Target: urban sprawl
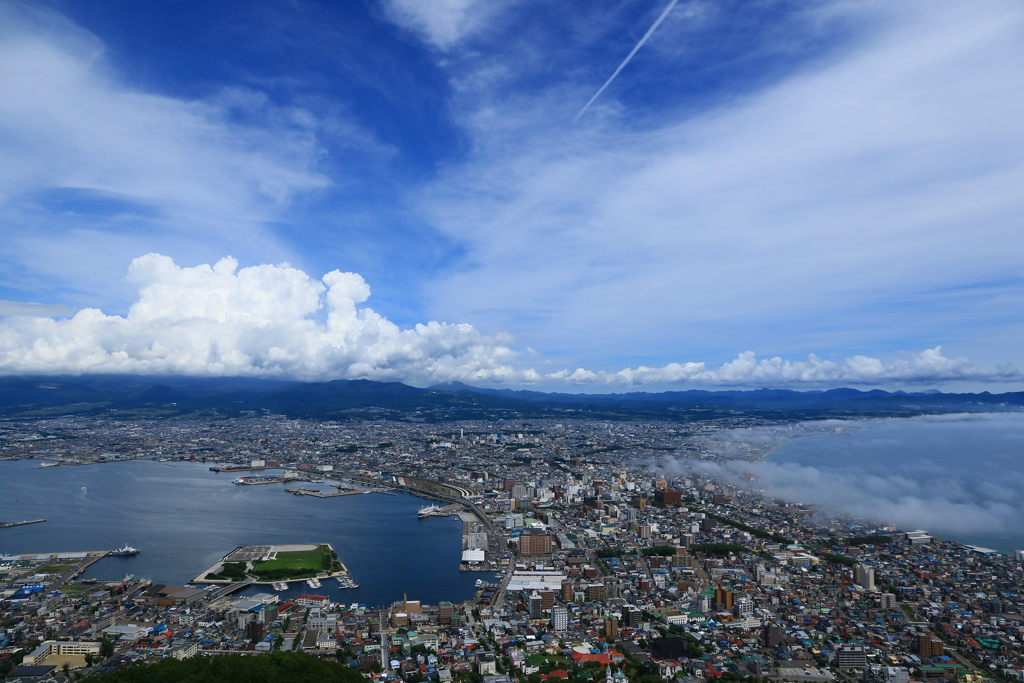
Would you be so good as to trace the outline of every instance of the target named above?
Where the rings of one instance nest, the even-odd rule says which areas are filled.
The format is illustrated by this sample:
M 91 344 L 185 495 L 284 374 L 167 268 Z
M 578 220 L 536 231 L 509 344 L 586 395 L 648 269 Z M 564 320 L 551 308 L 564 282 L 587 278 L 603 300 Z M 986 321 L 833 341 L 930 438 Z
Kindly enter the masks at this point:
M 237 473 L 240 485 L 285 481 L 292 494 L 324 492 L 288 481 L 334 484 L 338 495 L 366 490 L 406 491 L 425 497 L 425 514 L 458 514 L 463 526 L 462 570 L 492 572 L 469 601 L 424 605 L 413 594 L 388 606 L 338 603 L 315 589 L 283 601 L 270 584 L 265 592 L 239 597 L 238 590 L 257 579 L 216 566 L 188 586 L 169 586 L 153 580 L 82 580 L 83 569 L 107 554 L 58 548 L 0 558 L 0 659 L 22 677 L 101 671 L 137 661 L 208 654 L 300 650 L 348 663 L 371 679 L 487 683 L 558 681 L 612 683 L 754 678 L 787 681 L 953 681 L 1024 680 L 1024 598 L 1019 591 L 1022 559 L 935 538 L 924 531 L 886 527 L 758 493 L 756 481 L 719 481 L 692 463 L 762 455 L 761 445 L 716 452 L 714 434 L 767 422 L 739 417 L 678 424 L 573 420 L 468 421 L 434 424 L 381 420 L 335 423 L 252 416 L 245 419 L 163 421 L 63 418 L 0 421 L 0 452 L 5 459 L 34 459 L 47 466 L 81 466 L 135 459 L 188 460 Z M 260 548 L 239 550 L 273 558 Z

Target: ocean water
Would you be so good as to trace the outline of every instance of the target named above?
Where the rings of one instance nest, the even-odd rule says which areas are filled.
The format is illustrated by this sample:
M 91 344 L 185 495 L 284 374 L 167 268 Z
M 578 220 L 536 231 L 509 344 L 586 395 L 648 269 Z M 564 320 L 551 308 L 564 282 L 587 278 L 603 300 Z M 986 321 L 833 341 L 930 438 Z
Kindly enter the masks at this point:
M 332 600 L 376 606 L 401 599 L 403 594 L 431 605 L 443 600 L 461 601 L 472 597 L 477 578 L 493 579 L 493 574 L 459 572 L 462 525 L 456 518 L 417 519 L 416 513 L 426 502 L 407 493 L 358 495 L 321 499 L 284 493 L 285 484 L 241 486 L 230 483 L 237 475 L 210 472 L 206 464 L 135 461 L 96 465 L 37 468 L 41 461 L 0 461 L 0 520 L 12 522 L 45 517 L 45 523 L 0 529 L 0 553 L 61 552 L 114 549 L 128 544 L 141 550 L 135 557 L 108 557 L 90 567 L 85 576 L 115 580 L 128 573 L 169 585 L 183 585 L 238 545 L 330 542 L 360 587 L 341 591 L 334 580 L 325 581 L 317 593 L 330 595 Z M 294 584 L 283 596 L 311 591 L 303 584 Z
M 998 413 L 931 416 L 917 418 L 830 422 L 825 432 L 782 442 L 755 469 L 762 486 L 775 495 L 817 504 L 906 529 L 923 529 L 939 537 L 1010 553 L 1024 547 L 1024 413 Z

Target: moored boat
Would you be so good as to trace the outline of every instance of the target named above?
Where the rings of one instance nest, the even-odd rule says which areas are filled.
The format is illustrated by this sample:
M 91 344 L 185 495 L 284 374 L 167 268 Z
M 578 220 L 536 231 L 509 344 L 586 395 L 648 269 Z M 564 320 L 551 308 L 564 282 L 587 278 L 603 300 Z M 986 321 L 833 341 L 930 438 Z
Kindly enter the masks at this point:
M 139 553 L 139 550 L 126 544 L 123 547 L 108 553 L 111 556 L 118 556 L 122 557 L 133 556 Z
M 418 512 L 418 518 L 421 519 L 434 515 L 440 511 L 442 507 L 435 505 L 432 505 L 421 508 Z

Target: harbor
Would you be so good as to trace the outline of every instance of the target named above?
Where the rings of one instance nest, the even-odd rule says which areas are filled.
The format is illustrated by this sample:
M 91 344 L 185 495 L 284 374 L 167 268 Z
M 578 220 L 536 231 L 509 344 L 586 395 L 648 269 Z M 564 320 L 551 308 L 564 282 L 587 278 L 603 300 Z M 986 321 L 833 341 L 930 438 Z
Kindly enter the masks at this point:
M 110 551 L 74 551 L 14 554 L 0 557 L 0 573 L 6 574 L 11 579 L 17 576 L 16 583 L 20 587 L 5 597 L 16 600 L 28 597 L 43 590 L 54 591 L 62 589 L 65 585 L 80 578 L 90 566 L 110 555 Z
M 400 585 L 430 601 L 471 598 L 477 574 L 458 573 L 461 525 L 450 518 L 416 520 L 417 509 L 429 503 L 399 490 L 376 495 L 348 495 L 325 501 L 281 493 L 292 487 L 320 488 L 332 493 L 337 489 L 299 482 L 264 486 L 232 486 L 231 480 L 242 475 L 209 472 L 210 463 L 178 462 L 174 469 L 156 461 L 117 462 L 102 468 L 64 467 L 32 469 L 37 460 L 0 462 L 0 478 L 19 482 L 19 504 L 12 495 L 1 505 L 0 519 L 14 521 L 47 518 L 48 523 L 0 530 L 0 549 L 11 555 L 44 551 L 51 548 L 104 548 L 107 552 L 129 544 L 142 551 L 136 556 L 106 556 L 87 570 L 83 577 L 115 582 L 128 573 L 183 587 L 234 547 L 252 544 L 329 542 L 338 552 L 353 583 L 343 582 L 344 576 L 325 581 L 317 592 L 369 604 L 384 604 L 401 596 Z M 311 592 L 301 580 L 287 582 L 283 596 Z M 268 508 L 277 511 L 273 521 L 254 534 L 254 520 L 266 518 Z M 446 562 L 424 563 L 416 559 L 444 552 Z M 249 591 L 273 592 L 270 585 L 246 584 Z M 47 503 L 57 490 L 63 497 L 61 507 Z M 247 589 L 236 582 L 215 584 L 219 589 L 234 585 L 235 591 Z M 196 525 L 196 519 L 217 520 L 217 525 Z M 95 522 L 84 529 L 78 522 L 85 516 Z M 371 479 L 353 482 L 370 489 Z M 349 474 L 331 481 L 353 481 Z M 280 470 L 248 474 L 279 474 Z

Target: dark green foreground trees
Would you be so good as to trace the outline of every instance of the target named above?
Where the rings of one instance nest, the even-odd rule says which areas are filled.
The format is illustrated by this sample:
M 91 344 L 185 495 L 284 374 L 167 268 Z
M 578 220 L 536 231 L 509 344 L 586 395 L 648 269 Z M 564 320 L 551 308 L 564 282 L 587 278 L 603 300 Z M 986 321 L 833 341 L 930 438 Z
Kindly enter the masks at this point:
M 322 660 L 312 656 L 295 652 L 274 652 L 269 654 L 251 655 L 224 655 L 209 657 L 200 655 L 184 660 L 168 658 L 154 664 L 133 665 L 89 680 L 96 680 L 102 683 L 366 683 L 359 673 L 345 665 Z

